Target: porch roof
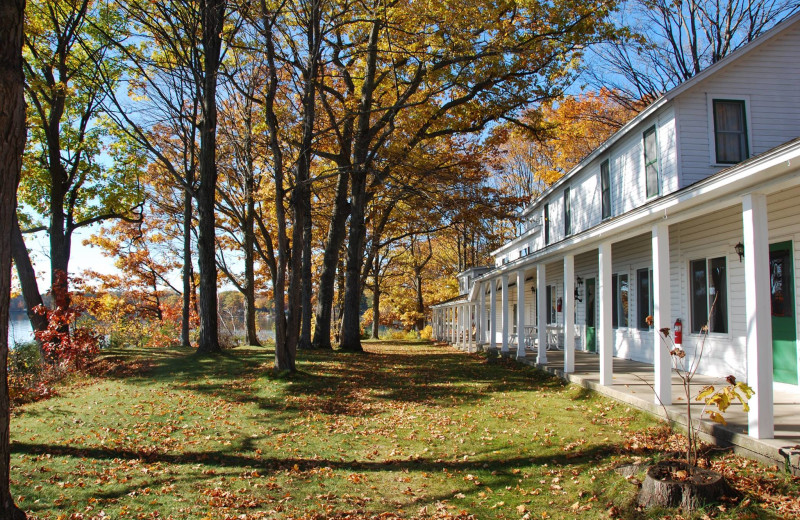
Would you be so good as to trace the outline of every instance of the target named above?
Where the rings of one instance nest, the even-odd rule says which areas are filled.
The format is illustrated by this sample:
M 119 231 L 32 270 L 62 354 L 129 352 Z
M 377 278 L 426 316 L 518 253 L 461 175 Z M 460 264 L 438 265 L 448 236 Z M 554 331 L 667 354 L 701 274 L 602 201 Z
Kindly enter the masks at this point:
M 719 172 L 703 180 L 652 201 L 627 213 L 608 219 L 593 227 L 498 267 L 475 279 L 476 283 L 543 262 L 552 261 L 568 253 L 577 254 L 595 249 L 603 242 L 612 239 L 617 242 L 649 231 L 655 223 L 664 220 L 672 224 L 710 213 L 737 203 L 742 195 L 756 190 L 767 194 L 800 184 L 800 136 L 790 141 Z

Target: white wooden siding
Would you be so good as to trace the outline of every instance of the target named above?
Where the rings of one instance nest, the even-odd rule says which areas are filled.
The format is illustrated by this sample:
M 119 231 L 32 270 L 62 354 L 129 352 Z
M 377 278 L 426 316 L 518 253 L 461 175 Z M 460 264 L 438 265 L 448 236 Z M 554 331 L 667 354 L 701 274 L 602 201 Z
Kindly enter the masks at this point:
M 609 159 L 610 192 L 611 196 L 611 215 L 615 216 L 632 210 L 648 202 L 645 189 L 642 137 L 643 132 L 652 126 L 656 125 L 659 151 L 660 190 L 662 195 L 678 189 L 674 110 L 668 105 L 642 122 L 625 137 L 615 144 L 610 150 L 587 165 L 580 171 L 574 173 L 572 177 L 555 191 L 544 198 L 535 202 L 537 206 L 534 212 L 549 229 L 550 245 L 565 239 L 563 216 L 564 212 L 563 201 L 565 187 L 570 187 L 571 201 L 572 234 L 576 234 L 598 225 L 602 219 L 602 200 L 600 176 L 600 164 Z M 495 265 L 500 266 L 504 257 L 511 261 L 520 257 L 521 250 L 527 246 L 531 252 L 545 248 L 543 228 L 526 241 L 522 241 L 509 251 L 505 251 L 495 258 Z M 549 204 L 549 222 L 544 222 L 544 203 Z
M 653 329 L 639 330 L 637 321 L 638 311 L 638 286 L 636 282 L 637 269 L 652 269 L 651 248 L 651 235 L 647 234 L 638 236 L 612 245 L 612 274 L 628 274 L 629 291 L 628 328 L 621 327 L 614 330 L 614 356 L 653 364 Z M 611 301 L 606 303 L 611 305 Z
M 683 348 L 688 353 L 687 360 L 697 354 L 701 345 L 701 335 L 691 333 L 691 318 L 689 286 L 689 262 L 693 260 L 726 257 L 728 324 L 728 334 L 709 334 L 705 343 L 698 373 L 722 377 L 732 374 L 738 378 L 746 378 L 746 365 L 744 288 L 744 268 L 733 248 L 742 239 L 742 206 L 734 206 L 671 226 L 670 235 L 672 286 L 672 322 L 680 316 L 684 332 Z
M 800 136 L 800 68 L 798 64 L 798 50 L 800 46 L 800 23 L 730 64 L 722 70 L 693 86 L 675 98 L 680 140 L 682 187 L 691 184 L 719 171 L 723 167 L 710 165 L 712 128 L 709 128 L 708 97 L 714 95 L 747 96 L 749 100 L 750 127 L 749 146 L 751 157 Z

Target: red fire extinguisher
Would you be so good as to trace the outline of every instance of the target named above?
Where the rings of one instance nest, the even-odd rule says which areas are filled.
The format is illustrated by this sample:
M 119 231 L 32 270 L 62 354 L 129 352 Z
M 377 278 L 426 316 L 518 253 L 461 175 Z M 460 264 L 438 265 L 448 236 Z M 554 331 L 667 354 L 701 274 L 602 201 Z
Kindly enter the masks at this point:
M 675 320 L 674 329 L 674 339 L 676 346 L 682 346 L 682 326 L 681 319 L 679 318 Z

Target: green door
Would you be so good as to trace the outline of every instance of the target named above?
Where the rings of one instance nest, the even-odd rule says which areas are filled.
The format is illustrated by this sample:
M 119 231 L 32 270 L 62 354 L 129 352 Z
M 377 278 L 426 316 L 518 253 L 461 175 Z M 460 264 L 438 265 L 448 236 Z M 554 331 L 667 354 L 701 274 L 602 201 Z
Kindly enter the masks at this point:
M 770 276 L 773 354 L 773 375 L 776 382 L 798 385 L 798 369 L 797 365 L 798 357 L 796 337 L 796 322 L 793 290 L 794 284 L 792 253 L 792 243 L 788 241 L 770 245 Z
M 587 332 L 586 337 L 586 347 L 589 352 L 596 352 L 596 327 L 595 323 L 596 317 L 596 303 L 595 278 L 588 278 L 585 283 L 586 283 L 585 303 Z

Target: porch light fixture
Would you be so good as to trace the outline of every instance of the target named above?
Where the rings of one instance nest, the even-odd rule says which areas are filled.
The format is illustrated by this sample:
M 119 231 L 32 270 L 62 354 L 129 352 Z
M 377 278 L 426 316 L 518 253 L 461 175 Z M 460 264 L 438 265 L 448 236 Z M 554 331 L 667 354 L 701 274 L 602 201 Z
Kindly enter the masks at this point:
M 744 245 L 740 242 L 734 246 L 734 248 L 736 253 L 739 257 L 740 263 L 742 262 L 742 259 L 744 255 Z
M 576 280 L 576 286 L 574 292 L 574 297 L 575 301 L 580 302 L 582 302 L 582 296 L 581 289 L 583 284 L 583 280 L 582 278 L 578 276 Z

